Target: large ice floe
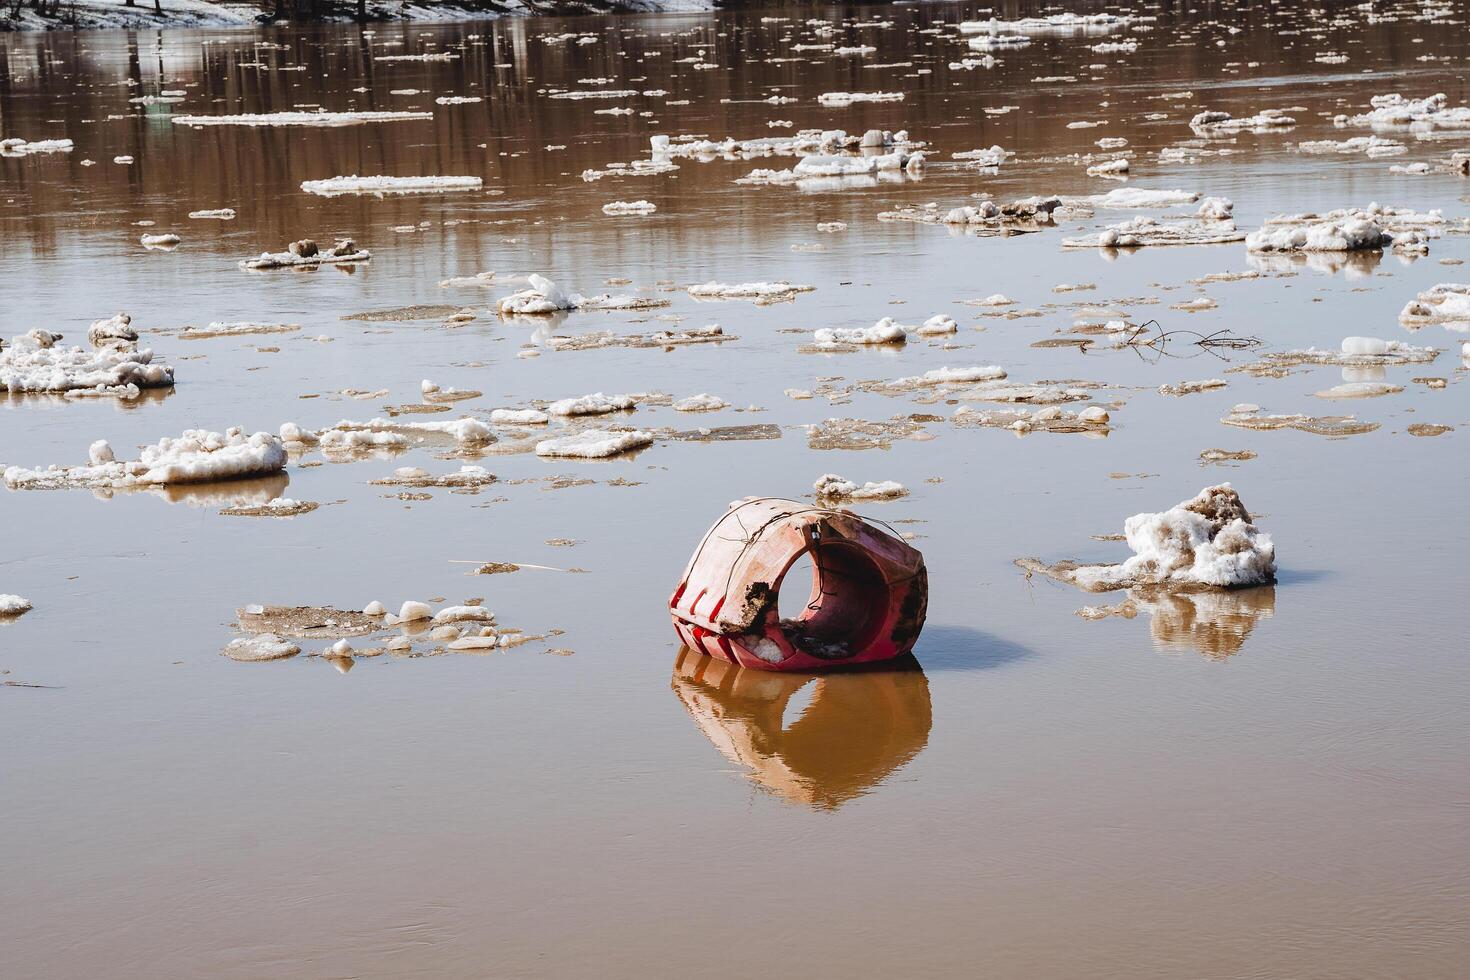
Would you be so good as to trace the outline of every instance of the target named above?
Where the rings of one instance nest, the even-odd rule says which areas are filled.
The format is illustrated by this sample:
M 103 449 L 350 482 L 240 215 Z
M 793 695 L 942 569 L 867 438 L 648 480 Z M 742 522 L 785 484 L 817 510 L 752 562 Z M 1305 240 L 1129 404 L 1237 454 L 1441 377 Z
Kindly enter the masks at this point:
M 659 308 L 670 305 L 668 300 L 624 294 L 616 295 L 606 294 L 590 297 L 566 290 L 553 281 L 537 273 L 527 277 L 528 287 L 501 299 L 498 304 L 499 313 L 506 316 L 518 315 L 543 316 L 566 311 L 588 311 L 643 310 Z
M 88 464 L 28 469 L 14 465 L 6 468 L 2 477 L 10 489 L 122 489 L 215 482 L 266 476 L 282 471 L 287 463 L 287 453 L 279 437 L 261 431 L 249 436 L 236 426 L 222 433 L 199 429 L 187 430 L 177 438 L 163 438 L 156 444 L 143 447 L 137 460 L 118 461 L 106 440 L 91 444 Z
M 401 450 L 417 442 L 430 441 L 450 441 L 464 447 L 475 447 L 495 442 L 496 438 L 489 424 L 473 416 L 464 416 L 457 419 L 416 422 L 404 422 L 393 419 L 375 418 L 366 422 L 343 420 L 320 430 L 306 429 L 294 423 L 283 423 L 279 431 L 280 438 L 293 452 L 317 445 L 326 452 L 347 452 L 378 449 Z
M 327 264 L 355 264 L 369 261 L 372 255 L 368 250 L 359 248 L 351 239 L 340 239 L 329 248 L 323 249 L 312 239 L 303 239 L 290 243 L 285 251 L 275 253 L 264 252 L 255 258 L 242 260 L 239 264 L 242 269 L 257 271 L 296 267 L 312 267 Z
M 700 160 L 743 160 L 773 156 L 795 156 L 804 157 L 836 154 L 843 151 L 867 151 L 902 150 L 913 153 L 923 145 L 911 141 L 907 131 L 868 130 L 860 134 L 851 134 L 841 129 L 805 129 L 789 136 L 770 136 L 742 140 L 733 138 L 714 140 L 697 137 L 670 137 L 666 135 L 655 135 L 650 138 L 651 155 L 655 163 L 673 158 Z
M 1415 299 L 1408 302 L 1400 313 L 1400 323 L 1407 327 L 1416 328 L 1434 324 L 1442 324 L 1458 330 L 1470 330 L 1470 284 L 1458 283 L 1440 283 L 1421 293 Z
M 925 159 L 923 153 L 896 149 L 889 153 L 868 155 L 818 154 L 806 156 L 792 168 L 781 170 L 757 169 L 736 180 L 738 184 L 817 186 L 823 189 L 841 189 L 844 178 L 918 176 L 922 171 Z
M 1227 199 L 1206 198 L 1195 217 L 1162 219 L 1141 215 L 1106 228 L 1094 235 L 1062 239 L 1063 248 L 1099 247 L 1104 248 L 1134 248 L 1148 246 L 1171 246 L 1221 244 L 1241 241 L 1247 238 L 1230 217 L 1231 205 Z
M 1261 253 L 1282 252 L 1345 252 L 1391 248 L 1398 252 L 1418 253 L 1427 252 L 1429 239 L 1439 237 L 1446 228 L 1456 228 L 1437 210 L 1423 212 L 1382 206 L 1374 202 L 1364 209 L 1348 208 L 1319 214 L 1310 212 L 1272 217 L 1257 231 L 1246 237 L 1248 251 Z
M 367 194 L 381 196 L 391 194 L 424 194 L 479 190 L 483 185 L 483 179 L 475 176 L 421 176 L 413 177 L 361 176 L 351 175 L 324 179 L 303 181 L 300 186 L 303 191 L 320 196 L 329 197 L 354 194 L 358 195 Z
M 318 111 L 281 111 L 283 112 L 222 115 L 177 115 L 171 117 L 171 123 L 193 127 L 214 126 L 241 126 L 264 127 L 287 126 L 321 126 L 332 127 L 396 121 L 427 120 L 433 118 L 433 113 L 426 111 L 346 111 L 340 112 Z
M 1447 97 L 1443 92 L 1419 99 L 1410 99 L 1396 93 L 1372 97 L 1369 112 L 1353 115 L 1339 115 L 1334 118 L 1334 124 L 1380 127 L 1407 127 L 1418 130 L 1449 129 L 1470 129 L 1470 106 L 1449 106 Z
M 1160 513 L 1139 513 L 1125 520 L 1124 537 L 1134 554 L 1122 563 L 1085 565 L 1069 561 L 1047 564 L 1036 559 L 1020 559 L 1017 564 L 1029 571 L 1040 572 L 1092 592 L 1143 587 L 1183 590 L 1239 588 L 1273 583 L 1276 572 L 1275 550 L 1271 537 L 1256 526 L 1237 493 L 1228 483 L 1202 489 L 1196 496 Z
M 128 325 L 126 314 L 112 318 L 98 321 L 91 328 L 98 333 L 94 342 L 101 350 L 55 346 L 60 336 L 37 330 L 14 338 L 0 350 L 0 390 L 12 394 L 52 393 L 73 396 L 102 396 L 135 399 L 143 389 L 172 387 L 174 383 L 173 367 L 153 363 L 153 351 L 135 349 L 136 335 Z

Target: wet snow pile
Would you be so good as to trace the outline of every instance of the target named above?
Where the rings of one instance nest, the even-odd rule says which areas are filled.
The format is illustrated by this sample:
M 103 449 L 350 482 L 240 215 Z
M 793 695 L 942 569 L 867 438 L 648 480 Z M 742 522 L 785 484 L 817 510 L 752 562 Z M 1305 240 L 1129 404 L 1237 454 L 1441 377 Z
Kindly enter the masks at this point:
M 1237 588 L 1274 583 L 1276 570 L 1274 545 L 1269 535 L 1257 527 L 1230 483 L 1202 489 L 1197 496 L 1161 513 L 1139 513 L 1125 520 L 1124 537 L 1134 555 L 1120 564 L 1082 565 L 1068 561 L 1049 566 L 1034 559 L 1024 559 L 1018 564 L 1032 571 L 1039 571 L 1092 592 L 1147 586 L 1188 590 L 1202 588 Z
M 94 348 L 132 349 L 140 337 L 137 332 L 131 325 L 131 318 L 127 313 L 120 312 L 110 317 L 97 320 L 91 323 L 88 330 L 88 341 Z
M 897 323 L 891 318 L 885 317 L 872 326 L 865 328 L 822 328 L 814 331 L 814 343 L 819 348 L 841 348 L 851 346 L 878 345 L 903 345 L 907 339 L 907 334 L 903 326 Z
M 582 311 L 643 310 L 668 306 L 670 301 L 624 294 L 606 294 L 590 297 L 567 291 L 551 280 L 538 274 L 527 276 L 528 287 L 501 299 L 497 306 L 502 315 L 519 315 L 542 316 L 564 311 Z
M 193 127 L 216 126 L 244 126 L 261 127 L 290 126 L 324 126 L 333 127 L 397 121 L 428 120 L 433 118 L 433 113 L 426 111 L 362 111 L 330 112 L 324 110 L 315 112 L 289 111 L 256 114 L 212 115 L 179 115 L 171 117 L 171 123 Z
M 837 501 L 871 501 L 896 499 L 907 495 L 908 491 L 904 486 L 894 481 L 868 482 L 860 485 L 835 474 L 828 473 L 818 478 L 813 485 L 818 500 Z
M 104 331 L 131 332 L 124 313 L 116 317 L 93 325 L 103 350 L 54 346 L 58 336 L 41 331 L 13 338 L 0 352 L 0 390 L 13 394 L 58 393 L 74 396 L 107 396 L 128 399 L 136 398 L 142 389 L 170 387 L 174 384 L 173 367 L 153 363 L 153 351 L 133 349 L 135 338 L 114 337 L 109 344 Z
M 1406 304 L 1400 314 L 1400 322 L 1407 327 L 1415 328 L 1433 324 L 1470 324 L 1470 284 L 1456 283 L 1440 283 L 1418 294 L 1417 298 Z
M 401 177 L 375 176 L 368 177 L 352 175 L 324 179 L 303 181 L 300 186 L 303 191 L 325 197 L 354 194 L 368 194 L 380 196 L 391 194 L 418 194 L 478 190 L 483 186 L 483 178 L 471 176 L 435 176 Z
M 329 248 L 323 249 L 312 239 L 303 239 L 289 243 L 286 251 L 276 253 L 264 252 L 256 258 L 243 260 L 238 264 L 244 270 L 268 270 L 293 267 L 309 267 L 327 264 L 352 264 L 370 261 L 372 255 L 368 250 L 359 248 L 351 239 L 340 239 Z
M 964 161 L 971 166 L 978 168 L 998 168 L 1010 157 L 1016 154 L 1012 151 L 1007 151 L 997 143 L 990 147 L 952 153 L 951 159 Z
M 571 434 L 547 439 L 536 443 L 535 448 L 536 455 L 544 457 L 593 459 L 610 457 L 651 445 L 653 438 L 651 433 L 639 430 L 608 430 L 588 429 Z
M 51 466 L 37 470 L 11 466 L 4 471 L 4 480 L 11 489 L 126 488 L 205 483 L 266 476 L 283 470 L 288 456 L 280 438 L 261 431 L 249 436 L 236 426 L 221 433 L 198 429 L 185 431 L 180 437 L 161 439 L 157 444 L 143 447 L 137 460 L 119 462 L 107 441 L 94 442 L 89 450 L 89 464 L 74 466 Z

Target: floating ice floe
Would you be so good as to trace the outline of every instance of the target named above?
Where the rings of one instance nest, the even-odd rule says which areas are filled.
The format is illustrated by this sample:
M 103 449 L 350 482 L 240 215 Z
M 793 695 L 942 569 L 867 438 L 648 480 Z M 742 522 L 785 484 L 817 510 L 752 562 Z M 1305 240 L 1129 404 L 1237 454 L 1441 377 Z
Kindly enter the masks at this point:
M 535 451 L 538 456 L 562 458 L 607 458 L 650 445 L 653 440 L 652 434 L 641 430 L 611 431 L 589 429 L 571 434 L 543 440 L 536 444 Z
M 276 497 L 260 504 L 235 504 L 224 508 L 219 512 L 224 516 L 293 518 L 315 511 L 321 505 L 312 501 L 302 501 L 284 497 Z
M 905 93 L 901 92 L 828 92 L 818 96 L 817 101 L 825 106 L 844 106 L 860 103 L 875 103 L 904 101 Z
M 297 324 L 242 322 L 211 322 L 205 327 L 186 326 L 177 334 L 180 340 L 192 340 L 255 335 L 281 334 L 299 331 L 301 327 Z
M 1125 27 L 1133 20 L 1132 16 L 1106 13 L 1088 14 L 1077 14 L 1070 11 L 1041 17 L 1031 17 L 1008 21 L 992 18 L 982 21 L 962 21 L 959 25 L 960 31 L 966 33 L 986 33 L 997 34 L 1009 31 L 1018 32 L 1069 34 L 1105 33 Z
M 457 105 L 481 103 L 484 98 L 476 96 L 440 96 L 435 99 L 436 104 L 443 105 Z
M 172 233 L 162 233 L 160 234 L 145 234 L 140 237 L 139 242 L 143 247 L 148 249 L 171 250 L 178 246 L 183 241 L 179 235 Z
M 1252 252 L 1344 252 L 1392 248 L 1398 252 L 1427 253 L 1429 239 L 1437 237 L 1450 225 L 1439 211 L 1422 212 L 1386 207 L 1373 203 L 1365 209 L 1342 209 L 1320 214 L 1310 212 L 1290 215 L 1278 215 L 1269 219 L 1261 229 L 1246 236 L 1247 249 Z
M 1176 396 L 1199 393 L 1226 387 L 1227 383 L 1220 379 L 1205 379 L 1201 380 L 1185 381 L 1176 384 L 1163 384 L 1158 389 L 1161 394 Z
M 353 264 L 370 261 L 372 255 L 368 250 L 359 248 L 351 239 L 340 239 L 329 248 L 322 250 L 314 240 L 303 239 L 289 244 L 286 251 L 276 253 L 264 252 L 257 258 L 242 260 L 239 264 L 243 270 L 268 270 L 295 267 L 309 267 L 327 264 Z
M 1282 110 L 1264 110 L 1253 116 L 1238 119 L 1227 112 L 1206 110 L 1196 114 L 1190 121 L 1189 125 L 1197 134 L 1209 136 L 1247 132 L 1266 132 L 1294 127 L 1297 121 Z
M 483 179 L 475 176 L 426 176 L 404 177 L 351 175 L 323 179 L 303 181 L 300 186 L 303 191 L 320 196 L 329 197 L 354 194 L 368 194 L 380 196 L 391 194 L 421 194 L 479 190 L 483 187 Z
M 908 491 L 904 486 L 894 481 L 869 482 L 859 485 L 838 475 L 829 473 L 820 477 L 814 482 L 813 487 L 819 500 L 828 500 L 871 501 L 896 499 L 907 495 Z
M 317 111 L 281 111 L 283 112 L 222 115 L 177 115 L 171 117 L 171 123 L 195 127 L 212 126 L 326 126 L 330 127 L 399 121 L 428 120 L 433 118 L 433 113 L 428 111 L 353 111 L 339 112 Z
M 718 324 L 712 324 L 705 327 L 685 330 L 659 331 L 648 334 L 634 334 L 620 335 L 607 330 L 572 336 L 555 335 L 532 340 L 554 351 L 592 350 L 613 347 L 671 349 L 675 347 L 709 343 L 721 343 L 740 339 L 726 334 Z
M 845 150 L 918 149 L 923 144 L 910 141 L 907 131 L 868 130 L 860 134 L 851 134 L 841 129 L 804 129 L 790 136 L 772 136 L 741 140 L 730 138 L 720 140 L 686 137 L 672 139 L 665 135 L 655 135 L 649 138 L 653 162 L 665 161 L 671 158 L 742 160 L 776 155 L 803 156 L 834 154 Z
M 93 347 L 100 348 L 131 349 L 139 339 L 139 335 L 131 323 L 131 318 L 127 313 L 119 312 L 111 317 L 96 320 L 91 323 L 88 330 L 88 341 Z
M 240 662 L 266 662 L 294 657 L 301 652 L 300 646 L 270 633 L 265 633 L 249 637 L 232 640 L 221 650 L 222 655 Z
M 1112 225 L 1095 235 L 1063 239 L 1063 248 L 1134 248 L 1148 246 L 1172 246 L 1217 244 L 1238 242 L 1247 238 L 1246 234 L 1238 230 L 1232 220 L 1189 218 L 1163 220 L 1141 215 L 1118 224 Z
M 475 465 L 464 465 L 457 471 L 444 474 L 432 474 L 418 467 L 403 467 L 396 469 L 391 477 L 371 481 L 373 485 L 425 488 L 477 489 L 495 482 L 497 477 L 483 467 Z
M 294 450 L 316 445 L 327 451 L 338 451 L 375 448 L 400 449 L 409 446 L 413 439 L 448 439 L 462 446 L 477 446 L 497 441 L 494 433 L 486 422 L 471 416 L 464 416 L 457 419 L 416 422 L 403 422 L 390 419 L 376 418 L 366 422 L 343 420 L 321 430 L 305 429 L 294 423 L 283 423 L 279 432 L 281 441 Z
M 266 476 L 283 470 L 288 457 L 280 439 L 267 433 L 245 434 L 237 427 L 223 433 L 188 429 L 178 438 L 164 438 L 155 445 L 144 446 L 137 461 L 117 461 L 108 442 L 98 441 L 89 448 L 89 466 L 52 466 L 34 470 L 11 465 L 4 472 L 4 480 L 11 489 L 46 489 L 91 488 L 116 489 L 215 482 Z
M 236 218 L 236 211 L 231 208 L 222 208 L 218 209 L 212 209 L 198 210 L 189 212 L 188 217 L 192 219 L 233 220 Z
M 891 317 L 885 317 L 872 326 L 865 328 L 822 328 L 814 331 L 814 341 L 817 348 L 839 348 L 851 346 L 878 345 L 901 345 L 907 342 L 907 334 L 903 326 L 896 323 Z
M 1377 397 L 1384 395 L 1402 393 L 1404 387 L 1385 382 L 1364 382 L 1348 382 L 1314 393 L 1315 397 L 1327 399 L 1347 399 Z
M 71 152 L 74 148 L 72 139 L 56 139 L 29 141 L 19 138 L 0 139 L 0 156 L 11 157 Z
M 591 394 L 554 401 L 548 407 L 549 414 L 560 416 L 576 416 L 606 414 L 617 411 L 632 411 L 638 402 L 631 395 L 618 395 L 610 396 L 600 392 Z
M 644 200 L 632 201 L 634 202 L 615 201 L 602 206 L 602 213 L 609 215 L 645 215 L 657 212 L 657 206 L 651 202 Z
M 1236 406 L 1221 420 L 1222 424 L 1240 428 L 1262 431 L 1291 429 L 1329 437 L 1338 437 L 1370 433 L 1380 428 L 1378 423 L 1361 421 L 1351 416 L 1330 416 L 1316 417 L 1299 414 L 1266 414 L 1257 404 L 1244 404 Z
M 1400 314 L 1400 322 L 1405 326 L 1416 328 L 1432 324 L 1455 324 L 1457 329 L 1470 329 L 1470 284 L 1454 283 L 1440 283 L 1425 291 L 1418 294 L 1417 298 L 1406 304 Z
M 498 425 L 525 426 L 530 425 L 543 425 L 549 423 L 550 417 L 548 413 L 535 409 L 496 409 L 491 412 L 491 424 Z
M 917 207 L 905 207 L 878 213 L 878 220 L 887 222 L 902 221 L 946 226 L 972 235 L 1011 235 L 1039 231 L 1042 226 L 1051 222 L 1055 211 L 1062 207 L 1062 200 L 1055 196 L 1024 199 L 1006 204 L 999 204 L 990 200 L 945 210 L 932 203 Z
M 836 154 L 806 156 L 789 170 L 756 169 L 735 181 L 740 184 L 798 184 L 826 179 L 905 174 L 915 176 L 921 173 L 924 165 L 924 155 L 918 152 L 910 153 L 905 150 L 896 150 L 886 154 L 856 156 Z
M 56 335 L 45 334 L 44 341 L 28 334 L 16 337 L 0 351 L 0 390 L 11 394 L 52 393 L 74 396 L 108 396 L 126 399 L 136 398 L 142 389 L 171 387 L 174 383 L 173 367 L 153 363 L 153 351 L 113 346 L 93 351 L 78 347 L 54 347 Z
M 1130 167 L 1129 161 L 1125 156 L 1092 164 L 1086 168 L 1086 173 L 1091 176 L 1117 177 L 1127 175 Z
M 729 403 L 723 399 L 707 393 L 702 393 L 676 400 L 672 404 L 672 408 L 677 411 L 686 412 L 703 412 L 720 410 L 728 407 Z
M 20 596 L 12 594 L 0 594 L 0 619 L 13 619 L 33 609 L 33 604 L 28 600 Z
M 1022 559 L 1017 563 L 1026 570 L 1040 572 L 1092 592 L 1152 586 L 1163 589 L 1238 588 L 1274 583 L 1276 571 L 1274 543 L 1269 535 L 1257 527 L 1230 483 L 1203 489 L 1197 496 L 1161 513 L 1139 513 L 1125 520 L 1124 537 L 1134 555 L 1119 564 L 1085 565 L 1067 561 L 1049 565 L 1034 559 Z
M 1021 409 L 999 410 L 978 410 L 962 404 L 951 417 L 952 423 L 961 428 L 996 428 L 1010 430 L 1019 436 L 1037 432 L 1064 433 L 1079 433 L 1102 436 L 1109 432 L 1110 414 L 1099 406 L 1092 406 L 1079 412 L 1070 411 L 1051 405 L 1032 411 Z
M 1338 114 L 1333 121 L 1338 125 L 1405 127 L 1421 130 L 1470 128 L 1470 106 L 1449 106 L 1447 97 L 1443 92 L 1421 99 L 1409 99 L 1394 93 L 1374 97 L 1370 100 L 1372 108 L 1366 113 L 1351 116 Z
M 1311 348 L 1266 353 L 1260 362 L 1240 366 L 1242 372 L 1257 374 L 1273 374 L 1284 368 L 1301 365 L 1327 365 L 1343 367 L 1377 367 L 1429 363 L 1435 360 L 1442 352 L 1440 348 L 1415 346 L 1400 341 L 1369 337 L 1351 336 L 1343 339 L 1337 351 Z
M 1032 39 L 1029 35 L 1019 34 L 998 34 L 988 34 L 972 37 L 968 40 L 968 47 L 973 50 L 987 52 L 996 50 L 1017 49 L 1028 46 L 1032 43 Z
M 497 305 L 501 315 L 523 315 L 542 316 L 564 311 L 580 310 L 584 311 L 645 310 L 668 306 L 670 301 L 646 297 L 604 294 L 592 297 L 566 291 L 556 283 L 538 274 L 527 276 L 528 288 L 502 298 Z
M 694 299 L 707 301 L 737 299 L 751 300 L 760 305 L 793 300 L 798 294 L 815 291 L 815 287 L 811 285 L 795 284 L 783 281 L 773 282 L 750 282 L 735 284 L 728 284 L 712 280 L 705 283 L 686 286 L 687 293 Z
M 1302 141 L 1295 145 L 1299 152 L 1311 154 L 1349 154 L 1362 153 L 1370 157 L 1380 157 L 1404 153 L 1407 149 L 1403 143 L 1375 135 L 1355 137 L 1340 141 L 1336 140 Z
M 951 154 L 952 159 L 965 161 L 969 165 L 981 168 L 996 168 L 1004 164 L 1007 159 L 1015 155 L 1013 151 L 1008 151 L 996 143 L 988 148 L 982 148 L 966 151 L 961 151 Z

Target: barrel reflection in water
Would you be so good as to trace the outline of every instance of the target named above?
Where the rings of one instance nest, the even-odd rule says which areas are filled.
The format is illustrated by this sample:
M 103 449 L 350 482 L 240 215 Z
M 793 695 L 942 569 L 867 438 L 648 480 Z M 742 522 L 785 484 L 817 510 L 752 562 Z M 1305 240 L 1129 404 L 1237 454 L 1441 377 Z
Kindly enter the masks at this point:
M 869 667 L 827 672 L 819 675 L 748 670 L 683 648 L 676 661 L 670 685 L 703 734 L 730 760 L 748 769 L 756 784 L 788 801 L 822 809 L 833 809 L 872 790 L 926 747 L 932 723 L 931 703 L 927 678 L 912 655 Z

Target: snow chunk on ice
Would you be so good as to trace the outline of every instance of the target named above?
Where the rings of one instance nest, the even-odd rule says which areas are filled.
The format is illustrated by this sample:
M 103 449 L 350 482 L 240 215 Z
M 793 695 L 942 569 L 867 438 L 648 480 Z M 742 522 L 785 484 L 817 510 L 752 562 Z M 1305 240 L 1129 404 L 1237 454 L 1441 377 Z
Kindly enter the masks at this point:
M 0 390 L 13 394 L 36 393 L 68 393 L 74 395 L 103 395 L 134 399 L 142 388 L 171 387 L 174 382 L 173 367 L 154 363 L 152 350 L 110 349 L 90 351 L 80 347 L 61 348 L 39 343 L 37 337 L 23 336 L 15 338 L 0 353 Z
M 20 596 L 12 594 L 0 594 L 0 618 L 12 618 L 17 617 L 31 610 L 33 606 L 30 601 Z
M 547 408 L 552 415 L 569 416 L 605 414 L 612 412 L 632 410 L 636 405 L 636 400 L 628 395 L 620 395 L 608 396 L 601 392 L 555 401 Z
M 835 474 L 824 474 L 812 485 L 818 499 L 839 500 L 885 500 L 894 499 L 907 495 L 908 491 L 904 486 L 894 481 L 866 482 L 860 486 Z
M 863 328 L 822 328 L 813 332 L 816 345 L 827 347 L 845 345 L 901 345 L 906 343 L 907 335 L 902 325 L 898 324 L 890 317 L 884 317 L 871 327 Z
M 702 393 L 674 401 L 672 406 L 675 410 L 685 412 L 699 412 L 720 410 L 728 407 L 728 403 L 719 397 L 706 393 Z

